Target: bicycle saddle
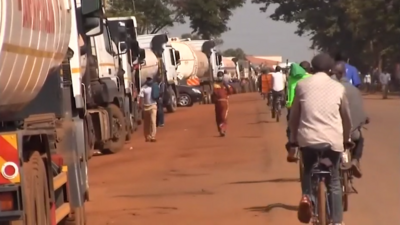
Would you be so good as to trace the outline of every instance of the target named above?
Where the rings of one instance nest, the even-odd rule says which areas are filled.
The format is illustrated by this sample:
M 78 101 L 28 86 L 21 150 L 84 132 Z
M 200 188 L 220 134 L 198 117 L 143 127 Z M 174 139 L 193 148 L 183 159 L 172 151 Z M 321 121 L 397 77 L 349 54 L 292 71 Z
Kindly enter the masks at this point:
M 330 145 L 332 144 L 326 143 L 318 143 L 320 144 L 315 144 L 307 146 L 305 148 L 312 151 L 321 151 L 319 152 L 323 151 L 330 150 L 332 146 Z

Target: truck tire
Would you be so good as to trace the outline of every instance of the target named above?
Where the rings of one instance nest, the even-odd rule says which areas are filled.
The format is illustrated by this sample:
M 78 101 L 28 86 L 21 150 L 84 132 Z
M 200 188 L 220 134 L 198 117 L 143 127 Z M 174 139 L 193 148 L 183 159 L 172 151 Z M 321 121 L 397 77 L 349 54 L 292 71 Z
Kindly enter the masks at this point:
M 110 154 L 114 154 L 120 151 L 123 147 L 125 143 L 126 133 L 127 133 L 126 129 L 125 118 L 123 113 L 119 107 L 111 103 L 108 107 L 111 113 L 112 121 L 111 128 L 113 131 L 113 136 L 110 141 L 109 146 L 109 148 L 104 150 L 106 154 L 107 153 Z
M 38 224 L 49 225 L 51 224 L 50 217 L 50 202 L 48 186 L 48 180 L 45 166 L 42 158 L 38 151 L 33 151 L 29 158 L 29 161 L 23 163 L 22 168 L 24 173 L 23 180 L 24 178 L 23 185 L 24 193 L 25 197 L 23 198 L 24 202 L 24 211 L 26 220 L 26 224 Z
M 132 111 L 134 116 L 133 120 L 134 118 L 134 129 L 132 130 L 137 131 L 139 125 L 141 125 L 142 120 L 142 116 L 140 115 L 142 115 L 139 110 L 139 107 L 137 102 L 133 102 L 132 105 Z
M 87 223 L 86 214 L 84 205 L 80 206 L 82 207 L 73 208 L 71 213 L 70 216 L 65 219 L 64 223 L 61 223 L 61 225 L 86 225 Z
M 171 87 L 168 88 L 169 98 L 170 96 L 169 102 L 170 104 L 166 106 L 167 112 L 172 113 L 176 111 L 177 109 L 177 98 L 175 93 Z

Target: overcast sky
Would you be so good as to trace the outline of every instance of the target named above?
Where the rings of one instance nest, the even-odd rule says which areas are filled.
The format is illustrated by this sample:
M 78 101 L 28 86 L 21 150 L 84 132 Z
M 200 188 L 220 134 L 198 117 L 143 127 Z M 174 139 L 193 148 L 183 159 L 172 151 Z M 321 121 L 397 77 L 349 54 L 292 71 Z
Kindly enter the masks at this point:
M 263 55 L 270 56 L 275 55 L 282 56 L 284 62 L 287 58 L 290 61 L 295 61 L 310 60 L 313 54 L 313 51 L 309 50 L 310 42 L 307 37 L 298 37 L 294 32 L 296 29 L 296 24 L 286 24 L 282 22 L 276 22 L 269 19 L 268 15 L 270 15 L 276 7 L 271 6 L 267 13 L 263 13 L 259 11 L 259 5 L 248 3 L 245 6 L 235 11 L 234 14 L 229 23 L 230 31 L 223 34 L 224 45 L 220 47 L 223 49 L 232 48 L 242 48 L 249 55 Z M 181 25 L 176 25 L 175 27 L 168 29 L 169 33 L 173 36 L 179 36 L 184 33 L 190 33 L 191 30 L 188 23 Z

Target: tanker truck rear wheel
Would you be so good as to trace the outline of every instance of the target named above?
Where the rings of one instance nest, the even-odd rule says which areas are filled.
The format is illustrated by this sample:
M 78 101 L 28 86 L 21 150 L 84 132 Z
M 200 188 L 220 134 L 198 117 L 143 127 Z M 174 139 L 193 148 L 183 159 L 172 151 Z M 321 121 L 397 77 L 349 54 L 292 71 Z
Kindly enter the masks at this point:
M 112 121 L 111 127 L 112 131 L 112 136 L 109 144 L 109 148 L 104 150 L 106 151 L 105 152 L 110 154 L 114 154 L 118 152 L 123 148 L 125 141 L 127 131 L 126 130 L 125 118 L 124 115 L 119 107 L 111 103 L 108 107 L 111 113 Z
M 46 169 L 42 158 L 38 151 L 33 151 L 29 158 L 29 161 L 23 163 L 22 168 L 24 173 L 23 180 L 24 197 L 23 199 L 26 224 L 33 225 L 51 225 L 50 216 L 50 202 Z

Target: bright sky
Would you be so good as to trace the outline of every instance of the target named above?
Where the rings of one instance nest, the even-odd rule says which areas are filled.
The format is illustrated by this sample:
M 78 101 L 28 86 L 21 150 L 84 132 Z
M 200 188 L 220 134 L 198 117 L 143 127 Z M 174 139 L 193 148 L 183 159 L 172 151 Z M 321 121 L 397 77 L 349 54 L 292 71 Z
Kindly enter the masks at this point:
M 229 23 L 231 30 L 223 34 L 224 45 L 220 47 L 223 49 L 232 48 L 242 48 L 249 55 L 258 55 L 271 56 L 275 55 L 282 56 L 284 62 L 287 58 L 290 61 L 295 61 L 310 60 L 314 52 L 308 48 L 311 44 L 308 37 L 300 37 L 293 33 L 296 29 L 296 24 L 286 24 L 282 22 L 276 22 L 269 19 L 268 15 L 270 15 L 276 7 L 271 7 L 266 14 L 259 11 L 259 5 L 248 3 L 244 7 L 234 11 L 234 15 Z M 188 23 L 168 29 L 169 33 L 174 36 L 179 36 L 184 33 L 190 33 L 191 30 Z

